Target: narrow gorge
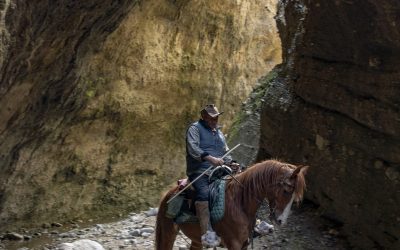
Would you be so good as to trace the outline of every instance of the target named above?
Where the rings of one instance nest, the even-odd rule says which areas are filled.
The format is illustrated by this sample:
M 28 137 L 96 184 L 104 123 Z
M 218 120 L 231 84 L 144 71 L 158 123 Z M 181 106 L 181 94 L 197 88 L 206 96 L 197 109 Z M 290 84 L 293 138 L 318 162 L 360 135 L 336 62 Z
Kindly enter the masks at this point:
M 243 143 L 242 147 L 235 153 L 236 158 L 246 165 L 269 158 L 277 158 L 296 164 L 309 165 L 306 199 L 316 204 L 318 213 L 339 225 L 342 236 L 356 249 L 399 249 L 400 221 L 400 101 L 400 2 L 396 0 L 327 0 L 233 1 L 189 0 L 49 1 L 0 0 L 0 231 L 34 227 L 54 221 L 100 218 L 137 211 L 157 204 L 162 192 L 178 178 L 184 176 L 185 166 L 184 136 L 187 125 L 198 117 L 200 107 L 209 102 L 215 103 L 225 112 L 221 121 L 230 144 Z
M 46 221 L 124 213 L 157 204 L 161 190 L 172 183 L 177 176 L 184 176 L 184 132 L 189 123 L 198 117 L 200 107 L 208 102 L 216 102 L 225 112 L 223 125 L 228 129 L 231 120 L 259 77 L 281 61 L 280 42 L 274 20 L 276 9 L 275 2 L 256 1 L 252 4 L 242 0 L 236 3 L 208 1 L 43 1 L 38 2 L 14 1 L 2 1 L 2 33 L 1 48 L 2 54 L 0 98 L 0 226 L 5 229 L 19 225 L 40 224 Z

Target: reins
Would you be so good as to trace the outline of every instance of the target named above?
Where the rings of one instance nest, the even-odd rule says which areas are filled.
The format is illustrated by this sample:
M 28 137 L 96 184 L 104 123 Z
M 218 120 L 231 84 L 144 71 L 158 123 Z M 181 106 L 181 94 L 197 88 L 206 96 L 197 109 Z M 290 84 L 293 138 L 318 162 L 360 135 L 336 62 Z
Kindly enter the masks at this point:
M 257 220 L 257 216 L 256 216 L 253 221 L 251 225 L 251 228 L 249 232 L 249 237 L 248 237 L 250 242 L 249 242 L 251 246 L 251 249 L 254 249 L 254 240 L 253 235 L 255 230 L 254 229 Z M 276 205 L 271 209 L 270 205 L 267 199 L 267 197 L 262 198 L 261 200 L 257 197 L 255 197 L 255 201 L 256 200 L 258 204 L 257 203 L 258 210 L 257 208 L 257 212 L 260 208 L 264 200 L 270 209 L 269 213 L 271 214 L 275 212 L 276 206 Z M 279 181 L 272 184 L 267 185 L 265 188 L 266 189 L 282 184 L 282 181 Z M 240 183 L 241 184 L 240 187 L 244 189 L 244 185 Z

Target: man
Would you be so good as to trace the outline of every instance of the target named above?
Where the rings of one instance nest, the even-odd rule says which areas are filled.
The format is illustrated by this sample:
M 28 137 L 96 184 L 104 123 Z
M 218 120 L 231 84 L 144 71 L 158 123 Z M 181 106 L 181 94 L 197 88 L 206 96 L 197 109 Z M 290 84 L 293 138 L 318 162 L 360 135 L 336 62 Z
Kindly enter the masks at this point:
M 205 105 L 205 108 L 201 110 L 201 119 L 198 121 L 193 123 L 188 129 L 186 135 L 186 148 L 187 174 L 191 182 L 212 165 L 215 166 L 219 166 L 225 164 L 229 164 L 232 160 L 231 156 L 227 156 L 223 159 L 221 158 L 228 150 L 224 135 L 220 130 L 218 126 L 218 122 L 219 116 L 223 113 L 218 111 L 217 107 L 213 104 Z M 220 243 L 220 239 L 213 230 L 210 223 L 209 206 L 209 188 L 208 175 L 206 174 L 192 184 L 196 191 L 196 202 L 195 200 L 196 213 L 199 219 L 202 237 L 201 238 L 203 246 L 208 247 L 217 247 Z

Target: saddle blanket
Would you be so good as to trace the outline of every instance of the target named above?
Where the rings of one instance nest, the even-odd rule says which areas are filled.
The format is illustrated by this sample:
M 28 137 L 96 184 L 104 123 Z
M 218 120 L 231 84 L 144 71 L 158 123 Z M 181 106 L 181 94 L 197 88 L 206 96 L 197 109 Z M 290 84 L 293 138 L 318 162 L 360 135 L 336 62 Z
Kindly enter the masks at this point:
M 175 223 L 179 224 L 186 223 L 198 223 L 198 220 L 193 208 L 190 203 L 186 196 L 185 191 L 168 204 L 166 216 L 170 218 L 174 219 Z M 210 219 L 212 224 L 216 223 L 222 219 L 224 215 L 225 203 L 225 185 L 226 181 L 222 179 L 218 179 L 211 183 L 209 187 L 210 191 L 210 198 L 209 202 L 210 206 Z

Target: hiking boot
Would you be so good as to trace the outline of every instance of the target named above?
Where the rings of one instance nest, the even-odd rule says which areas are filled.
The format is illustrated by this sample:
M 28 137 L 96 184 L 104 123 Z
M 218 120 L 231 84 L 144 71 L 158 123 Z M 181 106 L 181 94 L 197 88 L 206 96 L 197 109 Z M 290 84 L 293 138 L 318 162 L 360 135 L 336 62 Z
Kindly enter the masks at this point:
M 201 232 L 201 237 L 202 245 L 205 247 L 215 247 L 219 246 L 221 241 L 220 238 L 212 228 L 211 225 L 210 221 L 210 217 L 208 201 L 197 201 L 195 202 L 196 212 L 197 216 L 199 220 Z
M 201 236 L 201 241 L 203 246 L 207 248 L 213 248 L 219 246 L 221 242 L 220 238 L 216 233 L 215 231 L 211 231 L 207 230 L 207 232 Z

